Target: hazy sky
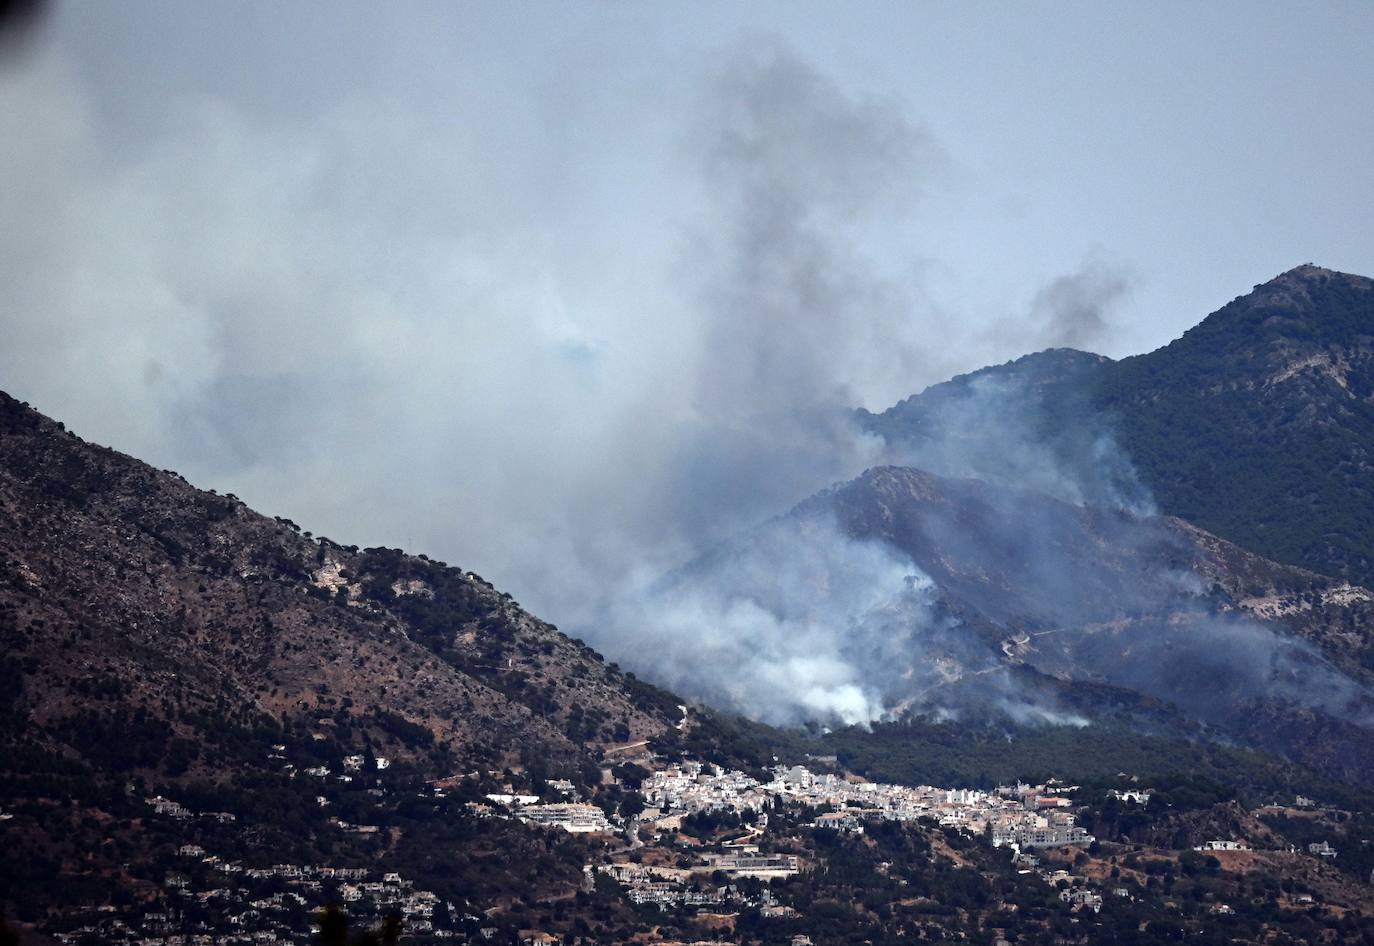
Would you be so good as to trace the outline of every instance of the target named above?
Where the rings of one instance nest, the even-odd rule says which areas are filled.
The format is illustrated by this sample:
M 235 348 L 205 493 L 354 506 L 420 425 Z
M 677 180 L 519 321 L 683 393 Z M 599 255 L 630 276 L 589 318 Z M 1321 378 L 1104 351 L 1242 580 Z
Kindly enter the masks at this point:
M 955 373 L 1059 343 L 1119 356 L 1158 347 L 1234 296 L 1300 262 L 1374 273 L 1374 4 L 403 3 L 383 15 L 374 3 L 174 3 L 60 3 L 31 47 L 0 62 L 0 385 L 78 431 L 347 543 L 405 545 L 483 572 L 556 621 L 592 615 L 587 588 L 660 567 L 863 466 L 866 446 L 836 425 L 843 405 L 881 407 Z

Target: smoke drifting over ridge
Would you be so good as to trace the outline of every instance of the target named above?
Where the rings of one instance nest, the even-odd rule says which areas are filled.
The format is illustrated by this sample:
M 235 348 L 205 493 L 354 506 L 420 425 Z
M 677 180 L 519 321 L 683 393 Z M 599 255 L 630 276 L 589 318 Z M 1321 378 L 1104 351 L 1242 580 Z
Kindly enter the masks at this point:
M 493 121 L 468 100 L 440 100 L 453 114 L 418 110 L 413 102 L 349 98 L 293 127 L 265 125 L 219 101 L 184 102 L 160 136 L 113 161 L 88 95 L 67 64 L 50 57 L 0 87 L 6 178 L 29 183 L 0 193 L 5 218 L 0 293 L 8 342 L 0 356 L 5 387 L 86 434 L 349 542 L 409 546 L 474 567 L 563 625 L 593 625 L 629 574 L 659 574 L 878 459 L 878 441 L 852 426 L 846 414 L 855 403 L 885 403 L 948 371 L 959 357 L 929 345 L 935 313 L 896 247 L 918 208 L 919 192 L 946 159 L 898 102 L 850 94 L 778 45 L 732 52 L 682 92 L 682 115 L 654 159 L 675 170 L 677 190 L 661 196 L 651 231 L 599 232 L 540 170 L 540 156 L 507 151 L 467 130 Z M 625 167 L 606 168 L 609 201 Z
M 798 535 L 775 523 L 755 540 L 749 530 L 817 490 L 893 457 L 888 444 L 851 422 L 853 406 L 886 404 L 953 371 L 1021 348 L 1091 337 L 1122 290 L 1101 274 L 1052 281 L 1011 340 L 991 345 L 929 302 L 918 268 L 897 250 L 948 159 L 899 102 L 853 94 L 778 46 L 735 53 L 682 98 L 687 120 L 657 158 L 672 166 L 681 195 L 654 196 L 651 228 L 601 232 L 535 155 L 475 131 L 523 121 L 453 95 L 430 112 L 381 92 L 342 99 L 299 122 L 264 122 L 219 100 L 177 102 L 159 135 L 135 148 L 113 147 L 71 66 L 51 58 L 0 86 L 0 157 L 6 177 L 28 185 L 0 190 L 0 312 L 4 313 L 3 385 L 80 431 L 350 542 L 401 545 L 458 561 L 514 591 L 525 604 L 655 678 L 772 720 L 869 721 L 893 707 L 895 697 L 942 686 L 957 667 L 982 669 L 999 651 L 937 606 L 931 575 L 898 548 L 815 521 Z M 1110 436 L 1094 434 L 1067 462 L 1005 398 L 978 397 L 960 423 L 997 432 L 995 451 L 953 439 L 895 458 L 1025 485 L 1066 499 L 1144 508 Z M 1021 691 L 1007 675 L 988 673 L 989 693 L 1022 719 L 1082 721 Z M 630 163 L 610 156 L 598 197 L 614 202 Z M 613 140 L 627 123 L 618 116 L 581 134 Z

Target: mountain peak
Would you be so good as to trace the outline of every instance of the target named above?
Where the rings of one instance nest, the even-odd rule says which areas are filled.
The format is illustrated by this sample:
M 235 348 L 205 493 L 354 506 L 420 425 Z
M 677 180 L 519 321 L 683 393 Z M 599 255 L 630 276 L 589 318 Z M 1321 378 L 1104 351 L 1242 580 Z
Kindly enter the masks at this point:
M 1374 289 L 1374 281 L 1367 277 L 1335 271 L 1308 262 L 1288 270 L 1264 283 L 1256 285 L 1251 293 L 1236 300 L 1258 303 L 1268 306 L 1286 306 L 1302 311 L 1314 307 L 1314 294 L 1324 290 L 1345 288 L 1367 291 Z
M 1031 388 L 1042 388 L 1065 382 L 1113 360 L 1105 356 L 1072 348 L 1063 347 L 1047 349 L 1027 354 L 1001 364 L 984 367 L 929 386 L 901 401 L 880 415 L 874 415 L 862 408 L 856 413 L 867 423 L 875 416 L 890 416 L 914 407 L 926 400 L 965 396 L 979 384 L 995 383 L 1020 385 Z
M 1337 276 L 1347 275 L 1309 262 L 1298 265 L 1274 277 L 1270 282 L 1275 283 L 1300 280 L 1321 279 Z
M 1161 351 L 1193 351 L 1210 359 L 1240 357 L 1250 359 L 1264 352 L 1287 361 L 1298 350 L 1358 347 L 1360 339 L 1374 334 L 1374 279 L 1327 269 L 1309 263 L 1297 266 L 1261 284 L 1216 311 Z

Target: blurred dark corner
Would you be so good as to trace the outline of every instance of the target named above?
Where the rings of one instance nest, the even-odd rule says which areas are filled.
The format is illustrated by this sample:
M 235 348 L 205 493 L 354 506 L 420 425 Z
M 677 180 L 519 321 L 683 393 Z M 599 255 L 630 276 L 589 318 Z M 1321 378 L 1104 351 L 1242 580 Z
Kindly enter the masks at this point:
M 0 67 L 22 57 L 23 53 L 29 48 L 40 31 L 43 23 L 50 13 L 53 4 L 47 0 L 0 0 Z

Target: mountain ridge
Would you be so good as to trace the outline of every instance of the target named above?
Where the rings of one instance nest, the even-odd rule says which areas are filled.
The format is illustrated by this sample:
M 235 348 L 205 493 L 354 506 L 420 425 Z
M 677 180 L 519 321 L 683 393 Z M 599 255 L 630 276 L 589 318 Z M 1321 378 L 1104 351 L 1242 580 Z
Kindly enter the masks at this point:
M 958 385 L 930 387 L 878 414 L 857 413 L 861 426 L 883 437 L 903 462 L 954 475 L 982 475 L 1005 482 L 1041 473 L 1034 465 L 1004 463 L 1004 444 L 1035 443 L 1043 461 L 1080 491 L 1058 495 L 1086 502 L 1114 501 L 1128 508 L 1156 507 L 1271 559 L 1368 586 L 1374 579 L 1374 461 L 1368 444 L 1374 443 L 1374 280 L 1304 264 L 1270 279 L 1224 306 L 1164 347 L 1118 360 L 1038 354 L 962 376 Z M 1025 366 L 1073 364 L 1075 370 L 1044 371 L 1029 384 Z

